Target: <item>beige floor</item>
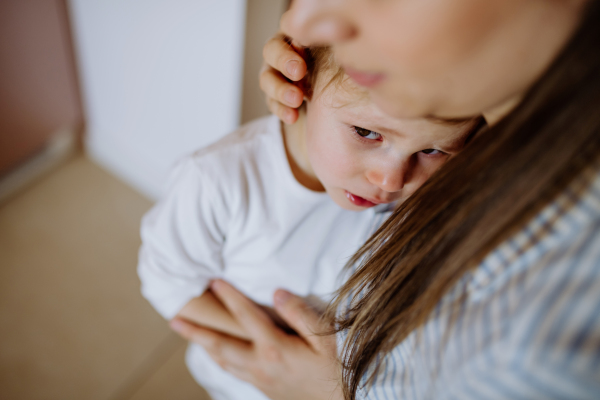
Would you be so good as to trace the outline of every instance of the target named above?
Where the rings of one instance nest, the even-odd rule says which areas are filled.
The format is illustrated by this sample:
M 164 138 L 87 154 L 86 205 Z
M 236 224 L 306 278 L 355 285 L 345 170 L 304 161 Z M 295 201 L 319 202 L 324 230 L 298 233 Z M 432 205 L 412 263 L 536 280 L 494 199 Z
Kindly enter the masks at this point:
M 169 331 L 165 323 L 139 294 L 139 284 L 135 270 L 139 239 L 138 230 L 140 217 L 151 205 L 149 201 L 80 155 L 0 206 L 0 399 L 61 399 L 109 400 L 208 399 L 204 391 L 192 380 L 183 363 L 184 341 Z

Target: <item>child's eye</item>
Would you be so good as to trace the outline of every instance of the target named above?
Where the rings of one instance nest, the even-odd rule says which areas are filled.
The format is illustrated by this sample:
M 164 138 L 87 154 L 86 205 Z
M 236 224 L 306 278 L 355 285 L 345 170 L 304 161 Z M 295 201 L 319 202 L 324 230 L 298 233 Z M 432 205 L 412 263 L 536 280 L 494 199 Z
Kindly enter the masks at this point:
M 354 125 L 354 129 L 357 134 L 362 137 L 366 139 L 376 140 L 380 138 L 381 136 L 379 133 L 363 128 Z
M 424 149 L 426 150 L 422 150 L 421 152 L 428 155 L 432 155 L 445 154 L 442 151 L 434 149 Z

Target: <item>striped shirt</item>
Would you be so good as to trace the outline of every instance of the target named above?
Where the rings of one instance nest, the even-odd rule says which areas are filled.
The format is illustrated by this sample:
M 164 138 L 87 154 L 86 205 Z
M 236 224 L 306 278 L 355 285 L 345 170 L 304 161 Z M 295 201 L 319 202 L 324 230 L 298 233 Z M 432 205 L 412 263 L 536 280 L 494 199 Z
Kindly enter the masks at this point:
M 440 302 L 426 323 L 411 334 L 390 353 L 380 359 L 381 367 L 372 386 L 362 387 L 356 398 L 373 400 L 424 399 L 600 399 L 600 163 L 596 163 L 577 177 L 552 203 L 548 205 L 518 233 L 491 252 L 476 269 L 464 276 Z

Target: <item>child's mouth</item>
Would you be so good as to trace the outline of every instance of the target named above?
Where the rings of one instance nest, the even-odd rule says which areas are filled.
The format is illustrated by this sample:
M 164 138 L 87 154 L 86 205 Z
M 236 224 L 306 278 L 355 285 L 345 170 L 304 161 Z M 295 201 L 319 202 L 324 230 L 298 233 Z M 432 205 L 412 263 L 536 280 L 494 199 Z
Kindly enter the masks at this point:
M 376 206 L 377 204 L 372 202 L 368 200 L 353 194 L 345 190 L 345 194 L 349 201 L 353 204 L 359 207 L 363 207 L 367 208 Z

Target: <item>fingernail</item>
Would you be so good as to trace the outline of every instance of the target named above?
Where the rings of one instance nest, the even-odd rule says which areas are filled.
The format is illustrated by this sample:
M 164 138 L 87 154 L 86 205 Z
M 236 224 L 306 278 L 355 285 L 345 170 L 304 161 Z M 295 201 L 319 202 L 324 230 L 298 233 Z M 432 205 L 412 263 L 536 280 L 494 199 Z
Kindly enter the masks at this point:
M 183 323 L 179 320 L 173 320 L 169 322 L 170 328 L 179 333 L 181 333 L 184 327 Z
M 286 63 L 286 70 L 290 76 L 291 77 L 296 77 L 297 72 L 298 74 L 299 66 L 299 62 L 295 60 L 291 60 Z
M 215 280 L 210 283 L 210 288 L 213 290 L 218 291 L 221 287 L 222 284 L 219 280 Z
M 292 296 L 290 293 L 284 290 L 279 290 L 275 292 L 274 298 L 274 302 L 277 307 L 281 307 L 285 305 L 290 299 Z
M 295 115 L 294 111 L 290 110 L 291 109 L 287 109 L 284 111 L 284 115 L 283 117 L 286 123 L 292 125 L 290 124 L 294 124 L 295 120 L 294 121 Z
M 297 106 L 298 102 L 299 102 L 300 98 L 299 94 L 296 91 L 292 90 L 287 90 L 284 94 L 284 100 L 286 101 L 289 106 L 293 106 L 293 107 Z

